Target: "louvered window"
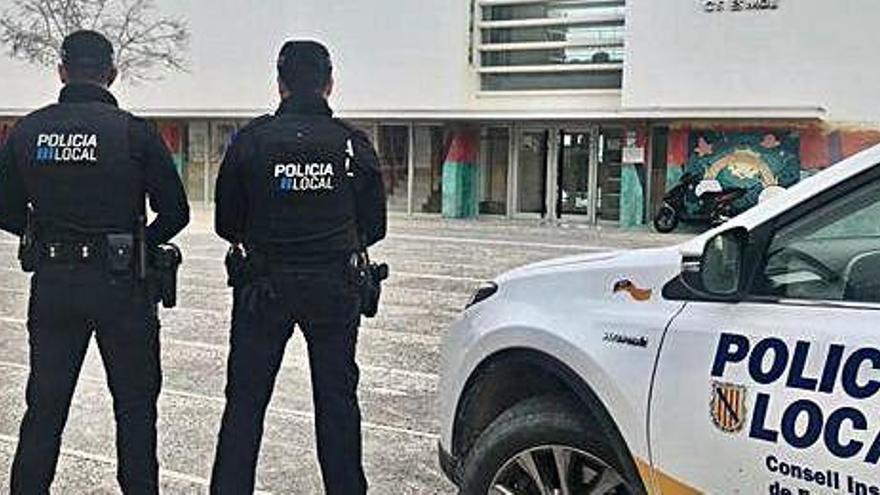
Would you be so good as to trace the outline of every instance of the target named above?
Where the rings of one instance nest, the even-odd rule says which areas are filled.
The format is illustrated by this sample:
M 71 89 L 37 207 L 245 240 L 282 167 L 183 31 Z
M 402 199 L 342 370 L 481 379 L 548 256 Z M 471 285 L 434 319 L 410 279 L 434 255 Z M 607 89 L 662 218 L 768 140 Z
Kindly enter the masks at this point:
M 480 74 L 482 91 L 620 89 L 622 81 L 625 28 L 625 0 L 474 0 L 474 64 Z

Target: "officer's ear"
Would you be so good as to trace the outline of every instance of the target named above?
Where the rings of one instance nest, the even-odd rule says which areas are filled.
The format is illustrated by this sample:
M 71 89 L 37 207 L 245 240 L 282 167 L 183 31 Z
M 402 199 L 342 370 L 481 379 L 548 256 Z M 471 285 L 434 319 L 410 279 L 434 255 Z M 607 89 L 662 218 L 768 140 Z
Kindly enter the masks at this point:
M 324 98 L 329 98 L 331 95 L 333 91 L 335 83 L 333 76 L 331 75 L 328 79 L 328 81 L 324 89 L 323 94 Z
M 277 80 L 279 95 L 282 100 L 284 100 L 290 97 L 290 93 L 284 82 L 280 76 L 276 78 Z
M 66 68 L 63 64 L 58 64 L 57 69 L 58 74 L 62 84 L 67 84 L 69 80 L 69 76 L 68 72 Z

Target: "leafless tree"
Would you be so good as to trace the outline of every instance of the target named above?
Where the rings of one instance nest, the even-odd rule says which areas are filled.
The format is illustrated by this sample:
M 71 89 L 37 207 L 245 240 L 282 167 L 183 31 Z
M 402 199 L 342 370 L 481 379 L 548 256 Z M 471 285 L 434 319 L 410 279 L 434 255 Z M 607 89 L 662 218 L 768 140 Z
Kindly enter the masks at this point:
M 91 29 L 101 32 L 110 39 L 116 51 L 116 63 L 122 77 L 135 81 L 157 79 L 162 71 L 186 71 L 186 54 L 190 37 L 187 23 L 179 18 L 163 16 L 158 10 L 154 0 L 14 0 L 11 7 L 0 14 L 0 44 L 4 44 L 11 56 L 42 66 L 52 66 L 58 62 L 62 40 L 67 34 L 80 29 Z

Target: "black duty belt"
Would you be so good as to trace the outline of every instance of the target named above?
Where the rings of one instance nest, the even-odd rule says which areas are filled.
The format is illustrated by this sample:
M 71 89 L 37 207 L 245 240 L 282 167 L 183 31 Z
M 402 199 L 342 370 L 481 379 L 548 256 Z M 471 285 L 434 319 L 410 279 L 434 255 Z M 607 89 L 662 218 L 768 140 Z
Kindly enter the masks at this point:
M 64 240 L 62 241 L 40 242 L 39 246 L 41 262 L 51 265 L 81 265 L 98 264 L 103 263 L 106 259 L 107 243 L 93 240 Z

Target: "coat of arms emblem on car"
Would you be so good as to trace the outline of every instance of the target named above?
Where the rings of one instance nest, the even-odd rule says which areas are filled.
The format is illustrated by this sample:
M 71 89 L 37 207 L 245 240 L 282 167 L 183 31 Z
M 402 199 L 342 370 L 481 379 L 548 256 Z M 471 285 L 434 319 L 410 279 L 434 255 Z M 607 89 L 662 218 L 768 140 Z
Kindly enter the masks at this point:
M 616 294 L 622 292 L 629 294 L 631 298 L 636 301 L 643 302 L 650 300 L 653 293 L 652 289 L 638 287 L 635 283 L 628 279 L 624 279 L 615 283 L 613 287 L 612 292 Z
M 734 384 L 718 382 L 712 382 L 712 398 L 710 404 L 710 409 L 713 422 L 718 429 L 726 433 L 736 433 L 742 430 L 745 424 L 747 391 L 744 386 Z

